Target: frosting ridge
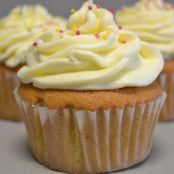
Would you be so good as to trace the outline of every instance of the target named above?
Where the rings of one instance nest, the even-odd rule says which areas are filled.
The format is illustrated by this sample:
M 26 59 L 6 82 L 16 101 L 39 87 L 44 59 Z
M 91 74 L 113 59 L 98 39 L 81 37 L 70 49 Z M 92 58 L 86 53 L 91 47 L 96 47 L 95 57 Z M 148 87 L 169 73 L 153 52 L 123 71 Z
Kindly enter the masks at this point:
M 141 0 L 133 6 L 124 8 L 116 13 L 116 20 L 119 25 L 123 26 L 123 28 L 130 30 L 134 32 L 143 40 L 152 44 L 157 48 L 165 55 L 174 55 L 174 11 L 172 7 L 172 5 L 166 3 L 165 4 L 163 0 Z

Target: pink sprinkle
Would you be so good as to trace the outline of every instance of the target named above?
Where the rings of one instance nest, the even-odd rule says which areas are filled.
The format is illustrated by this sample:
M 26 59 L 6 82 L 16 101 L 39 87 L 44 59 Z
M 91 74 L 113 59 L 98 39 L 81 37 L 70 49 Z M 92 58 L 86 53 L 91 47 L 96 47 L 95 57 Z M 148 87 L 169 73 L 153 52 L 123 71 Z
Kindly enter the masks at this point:
M 96 6 L 99 10 L 101 7 L 100 5 L 96 5 Z
M 76 35 L 80 35 L 82 33 L 80 31 L 76 31 Z
M 88 10 L 92 10 L 93 9 L 92 5 L 89 5 L 88 8 Z
M 114 16 L 116 12 L 116 9 L 109 9 L 110 13 L 111 12 Z
M 33 42 L 33 46 L 36 47 L 38 46 L 38 43 L 37 42 Z
M 100 37 L 100 35 L 99 34 L 95 34 L 95 36 L 98 40 Z
M 122 30 L 120 29 L 124 28 L 122 26 L 118 26 L 118 29 Z
M 122 44 L 126 44 L 127 42 L 128 41 L 124 40 L 123 39 Z

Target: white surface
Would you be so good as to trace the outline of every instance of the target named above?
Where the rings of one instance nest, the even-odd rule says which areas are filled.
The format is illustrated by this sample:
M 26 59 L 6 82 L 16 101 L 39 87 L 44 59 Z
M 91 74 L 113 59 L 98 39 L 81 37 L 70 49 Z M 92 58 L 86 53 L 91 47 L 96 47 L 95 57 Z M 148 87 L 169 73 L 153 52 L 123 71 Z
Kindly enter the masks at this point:
M 58 174 L 58 172 L 52 171 L 39 164 L 33 157 L 30 151 L 27 141 L 25 131 L 23 124 L 3 121 L 0 121 L 0 174 Z M 128 170 L 120 172 L 117 172 L 117 174 L 170 174 L 174 174 L 174 122 L 172 123 L 167 123 L 159 125 L 156 131 L 154 145 L 151 153 L 149 159 L 144 162 L 144 163 L 137 166 Z

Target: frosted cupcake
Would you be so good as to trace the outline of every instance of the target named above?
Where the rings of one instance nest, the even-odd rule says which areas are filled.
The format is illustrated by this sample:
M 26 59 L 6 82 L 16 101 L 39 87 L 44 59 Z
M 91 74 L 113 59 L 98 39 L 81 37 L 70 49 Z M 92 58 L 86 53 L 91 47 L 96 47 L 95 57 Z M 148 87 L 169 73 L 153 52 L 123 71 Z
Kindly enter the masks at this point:
M 29 140 L 33 153 L 39 162 L 49 168 L 60 171 L 70 173 L 94 173 L 109 172 L 130 167 L 146 159 L 151 149 L 153 133 L 162 106 L 164 101 L 165 95 L 159 85 L 153 81 L 155 81 L 163 67 L 163 58 L 160 52 L 146 43 L 141 41 L 134 33 L 123 30 L 119 31 L 110 12 L 88 1 L 83 5 L 81 9 L 70 16 L 67 27 L 64 31 L 59 29 L 43 35 L 36 40 L 37 46 L 29 48 L 28 53 L 27 65 L 18 71 L 18 75 L 22 83 L 15 91 L 15 95 L 19 105 L 24 114 L 24 118 Z
M 16 73 L 19 68 L 26 62 L 24 57 L 25 51 L 32 43 L 35 39 L 50 28 L 59 25 L 65 26 L 65 23 L 62 18 L 53 18 L 47 11 L 44 7 L 37 5 L 35 6 L 23 6 L 17 7 L 6 17 L 0 20 L 0 85 L 0 118 L 8 119 L 13 120 L 20 120 L 21 118 L 16 104 L 12 92 L 14 87 L 18 82 L 16 77 Z M 20 53 L 23 52 L 23 54 Z
M 167 100 L 165 104 L 161 113 L 160 120 L 163 121 L 170 120 L 174 120 L 174 109 L 173 111 L 174 103 L 174 85 L 173 81 L 174 77 L 174 10 L 171 4 L 165 3 L 161 0 L 143 0 L 130 7 L 124 8 L 116 13 L 116 20 L 122 29 L 123 28 L 134 31 L 141 39 L 152 44 L 162 52 L 164 56 L 165 62 L 163 73 L 160 77 L 160 80 L 164 90 L 166 90 L 168 95 Z

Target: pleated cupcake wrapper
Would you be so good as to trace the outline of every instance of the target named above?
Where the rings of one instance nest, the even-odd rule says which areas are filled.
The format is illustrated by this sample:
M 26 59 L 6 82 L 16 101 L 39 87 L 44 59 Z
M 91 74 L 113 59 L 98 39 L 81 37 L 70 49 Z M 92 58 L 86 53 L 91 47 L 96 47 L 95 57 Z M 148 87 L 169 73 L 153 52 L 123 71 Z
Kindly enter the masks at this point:
M 98 110 L 93 112 L 82 110 L 78 110 L 71 108 L 51 110 L 45 107 L 37 105 L 33 105 L 29 102 L 26 102 L 21 99 L 16 88 L 15 95 L 20 107 L 23 111 L 25 118 L 24 118 L 29 140 L 35 157 L 43 164 L 49 168 L 64 172 L 73 173 L 97 173 L 114 171 L 130 167 L 146 159 L 151 149 L 153 135 L 155 126 L 158 120 L 160 112 L 166 96 L 165 93 L 155 100 L 149 103 L 138 104 L 134 107 L 115 108 L 106 110 Z
M 165 102 L 160 115 L 160 121 L 167 121 L 174 120 L 174 73 L 164 73 L 160 75 L 160 80 L 163 90 L 166 91 L 167 95 L 166 102 Z
M 18 86 L 19 82 L 15 73 L 11 72 L 1 72 L 0 75 L 0 118 L 14 120 L 21 120 L 21 113 L 18 107 L 13 94 L 13 91 L 17 84 Z

